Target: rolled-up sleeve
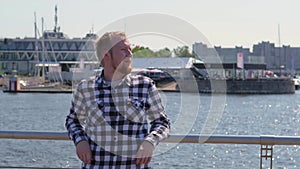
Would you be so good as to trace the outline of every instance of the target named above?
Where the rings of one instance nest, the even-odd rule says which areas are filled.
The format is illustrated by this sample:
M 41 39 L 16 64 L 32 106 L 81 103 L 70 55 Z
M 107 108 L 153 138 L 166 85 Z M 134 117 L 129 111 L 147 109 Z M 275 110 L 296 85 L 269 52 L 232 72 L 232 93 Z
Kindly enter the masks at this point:
M 155 146 L 161 141 L 165 139 L 169 136 L 170 130 L 170 121 L 168 118 L 163 105 L 162 102 L 160 95 L 157 89 L 154 84 L 151 84 L 149 90 L 149 97 L 148 95 L 146 106 L 147 104 L 147 114 L 151 124 L 150 131 L 149 135 L 144 139 L 150 142 Z
M 81 141 L 83 140 L 87 140 L 87 138 L 86 134 L 84 130 L 84 127 L 87 115 L 86 116 L 85 101 L 82 91 L 82 86 L 79 84 L 77 88 L 73 94 L 73 97 L 71 103 L 70 111 L 66 118 L 65 127 L 67 128 L 68 134 L 68 135 L 75 145 Z

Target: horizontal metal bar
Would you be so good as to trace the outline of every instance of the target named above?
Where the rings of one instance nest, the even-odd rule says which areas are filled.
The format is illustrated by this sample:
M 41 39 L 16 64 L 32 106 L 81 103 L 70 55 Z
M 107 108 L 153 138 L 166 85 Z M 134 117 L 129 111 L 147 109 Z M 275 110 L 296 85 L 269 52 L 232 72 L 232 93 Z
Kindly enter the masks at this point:
M 201 143 L 222 144 L 250 144 L 269 145 L 300 145 L 300 136 L 284 136 L 264 135 L 213 135 L 185 135 L 187 136 L 179 135 L 171 135 L 167 140 L 166 138 L 166 142 L 170 142 L 191 143 Z
M 300 145 L 300 136 L 285 136 L 263 135 L 208 135 L 172 135 L 164 141 L 166 142 L 173 143 L 199 143 L 222 144 L 249 144 L 270 145 Z M 67 132 L 50 132 L 28 131 L 0 131 L 0 139 L 26 139 L 49 140 L 69 140 L 69 137 L 67 136 Z
M 49 132 L 29 131 L 0 131 L 0 139 L 30 139 L 47 140 L 69 140 L 69 139 L 66 132 Z

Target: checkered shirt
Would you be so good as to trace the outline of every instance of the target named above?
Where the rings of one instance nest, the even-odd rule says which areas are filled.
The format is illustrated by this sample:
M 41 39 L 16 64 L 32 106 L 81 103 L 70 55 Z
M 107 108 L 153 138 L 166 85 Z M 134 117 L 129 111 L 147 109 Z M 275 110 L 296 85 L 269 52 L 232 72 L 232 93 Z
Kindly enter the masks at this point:
M 169 135 L 170 124 L 161 101 L 159 94 L 152 80 L 147 77 L 129 74 L 123 79 L 114 83 L 109 83 L 103 80 L 103 71 L 100 76 L 96 76 L 96 78 L 80 82 L 73 96 L 70 112 L 66 119 L 66 126 L 70 138 L 74 141 L 75 145 L 83 140 L 87 140 L 90 144 L 93 159 L 91 164 L 82 164 L 82 168 L 98 168 L 109 169 L 113 168 L 122 169 L 146 169 L 151 167 L 147 165 L 136 165 L 135 156 L 141 142 L 145 140 L 150 142 L 155 146 Z

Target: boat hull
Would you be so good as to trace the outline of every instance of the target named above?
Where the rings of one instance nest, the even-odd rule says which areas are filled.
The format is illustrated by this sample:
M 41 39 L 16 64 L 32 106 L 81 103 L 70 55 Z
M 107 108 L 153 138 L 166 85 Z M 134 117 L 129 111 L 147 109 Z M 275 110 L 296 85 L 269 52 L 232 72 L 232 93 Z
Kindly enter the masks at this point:
M 216 93 L 239 94 L 295 94 L 295 85 L 291 79 L 269 79 L 249 79 L 243 80 L 229 79 L 225 80 L 219 79 L 204 79 L 177 81 L 178 86 L 177 90 L 188 92 L 195 92 L 195 84 L 196 84 L 200 93 Z

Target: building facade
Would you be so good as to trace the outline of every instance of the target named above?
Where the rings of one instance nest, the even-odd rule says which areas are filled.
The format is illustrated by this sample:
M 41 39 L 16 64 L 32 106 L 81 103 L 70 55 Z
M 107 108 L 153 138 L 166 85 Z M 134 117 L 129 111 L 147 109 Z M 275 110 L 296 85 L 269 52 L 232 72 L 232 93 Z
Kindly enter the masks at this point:
M 39 68 L 44 67 L 48 70 L 46 71 L 56 70 L 69 71 L 69 67 L 54 68 L 60 66 L 60 61 L 78 61 L 82 58 L 86 61 L 93 61 L 97 60 L 96 58 L 93 40 L 97 37 L 89 35 L 83 38 L 76 38 L 70 39 L 66 37 L 63 33 L 59 32 L 45 32 L 41 38 L 26 38 L 22 39 L 18 38 L 10 39 L 8 38 L 0 39 L 0 71 L 4 73 L 11 73 L 16 70 L 19 74 L 28 75 L 32 75 L 36 74 Z
M 202 43 L 197 43 L 193 44 L 193 52 L 200 58 L 205 62 L 210 63 L 215 63 L 218 61 L 224 63 L 237 63 L 237 55 L 241 52 L 243 56 L 243 62 L 246 64 L 265 64 L 267 70 L 270 70 L 278 74 L 292 75 L 300 73 L 300 47 L 293 47 L 284 45 L 281 47 L 276 47 L 274 43 L 266 42 L 261 42 L 253 45 L 252 53 L 249 48 L 245 48 L 237 46 L 233 48 L 222 48 L 221 46 L 209 47 Z
M 253 55 L 262 56 L 264 56 L 265 62 L 267 66 L 267 69 L 271 70 L 275 72 L 279 72 L 287 74 L 299 74 L 300 72 L 300 47 L 293 47 L 284 45 L 281 47 L 275 47 L 275 43 L 266 42 L 262 42 L 257 44 L 253 45 Z

